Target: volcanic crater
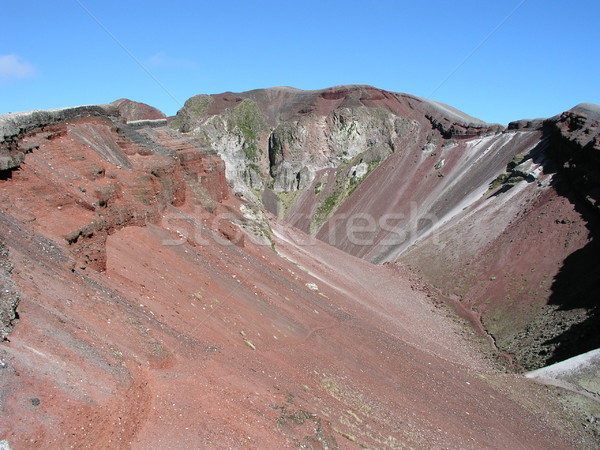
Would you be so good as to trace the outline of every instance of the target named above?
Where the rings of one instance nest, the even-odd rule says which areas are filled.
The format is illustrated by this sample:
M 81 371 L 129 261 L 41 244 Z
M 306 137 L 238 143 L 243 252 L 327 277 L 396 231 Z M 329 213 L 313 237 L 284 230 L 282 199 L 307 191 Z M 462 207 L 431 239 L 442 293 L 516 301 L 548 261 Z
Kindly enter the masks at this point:
M 522 374 L 599 348 L 600 253 L 597 247 L 600 182 L 600 107 L 586 103 L 549 119 L 520 120 L 505 126 L 485 123 L 449 106 L 406 94 L 353 85 L 308 92 L 286 87 L 191 97 L 175 117 L 168 118 L 154 107 L 122 99 L 110 104 L 0 115 L 0 353 L 0 448 L 597 448 L 600 431 L 597 375 L 557 387 L 536 382 Z

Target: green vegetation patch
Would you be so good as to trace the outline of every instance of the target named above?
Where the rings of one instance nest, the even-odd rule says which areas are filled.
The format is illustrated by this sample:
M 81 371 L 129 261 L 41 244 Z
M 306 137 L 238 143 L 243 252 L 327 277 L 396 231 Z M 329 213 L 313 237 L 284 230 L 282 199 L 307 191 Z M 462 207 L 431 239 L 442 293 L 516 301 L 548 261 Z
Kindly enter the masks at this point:
M 492 191 L 497 189 L 501 186 L 509 179 L 510 175 L 511 174 L 505 173 L 503 173 L 499 175 L 498 176 L 495 180 L 490 183 L 489 190 L 493 190 Z
M 231 111 L 228 123 L 228 131 L 233 132 L 237 129 L 243 138 L 243 150 L 247 159 L 254 161 L 258 161 L 260 152 L 258 145 L 261 133 L 266 129 L 266 124 L 262 113 L 256 102 L 250 99 L 245 99 Z
M 522 153 L 515 155 L 512 160 L 508 163 L 507 167 L 508 171 L 513 169 L 520 164 L 526 159 L 527 155 L 528 154 Z
M 294 204 L 303 191 L 295 190 L 297 191 L 283 192 L 279 193 L 275 193 L 278 197 L 280 208 L 280 216 L 284 218 L 289 210 Z
M 366 174 L 361 177 L 350 177 L 349 182 L 348 197 L 354 193 L 354 192 L 370 174 L 381 162 L 380 160 L 374 160 L 369 162 L 368 163 L 368 168 Z
M 347 198 L 351 196 L 370 174 L 381 162 L 377 159 L 367 162 L 368 166 L 367 171 L 363 176 L 357 177 L 347 176 L 350 167 L 360 164 L 365 154 L 361 154 L 339 166 L 336 173 L 333 192 L 326 197 L 318 206 L 313 216 L 311 226 L 311 232 L 316 232 L 331 216 L 335 211 Z
M 170 127 L 181 132 L 188 132 L 193 130 L 198 118 L 204 115 L 213 101 L 213 97 L 206 95 L 198 95 L 193 97 L 192 97 L 186 101 L 183 108 L 177 112 L 176 116 L 171 123 Z
M 514 170 L 517 166 L 524 162 L 528 157 L 528 153 L 521 153 L 514 156 L 512 160 L 507 164 L 506 171 L 498 176 L 495 180 L 490 183 L 489 190 L 496 190 L 502 186 L 506 186 L 506 188 L 510 188 L 517 184 L 525 179 L 520 172 Z
M 319 226 L 323 224 L 327 220 L 337 207 L 340 202 L 340 198 L 343 196 L 341 190 L 337 190 L 333 192 L 333 193 L 326 197 L 322 203 L 320 203 L 315 212 L 313 219 L 313 223 Z

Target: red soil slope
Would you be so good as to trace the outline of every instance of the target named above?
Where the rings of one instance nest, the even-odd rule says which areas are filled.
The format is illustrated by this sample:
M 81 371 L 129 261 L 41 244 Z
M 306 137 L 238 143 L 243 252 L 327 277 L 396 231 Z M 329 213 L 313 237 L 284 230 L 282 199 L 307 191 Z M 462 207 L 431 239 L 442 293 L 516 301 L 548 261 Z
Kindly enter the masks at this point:
M 81 114 L 51 125 L 24 127 L 10 141 L 9 155 L 28 150 L 19 166 L 2 172 L 0 184 L 0 234 L 9 250 L 14 288 L 20 294 L 19 319 L 8 341 L 0 345 L 0 437 L 14 448 L 278 448 L 301 446 L 313 448 L 484 447 L 536 448 L 593 446 L 586 435 L 576 434 L 560 416 L 556 405 L 545 389 L 519 377 L 497 374 L 481 356 L 467 329 L 452 319 L 425 288 L 402 269 L 369 264 L 312 238 L 270 217 L 275 251 L 268 245 L 258 245 L 234 223 L 244 223 L 243 202 L 228 193 L 221 161 L 198 141 L 163 129 L 134 131 L 106 117 Z
M 600 173 L 599 107 L 583 105 L 546 121 L 538 132 L 538 142 L 523 163 L 511 170 L 521 176 L 520 167 L 525 167 L 536 176 L 517 182 L 510 190 L 511 183 L 497 186 L 494 190 L 489 190 L 457 212 L 452 221 L 443 223 L 402 254 L 399 260 L 415 267 L 429 280 L 462 302 L 463 306 L 477 315 L 502 349 L 512 354 L 519 365 L 533 369 L 600 347 L 598 304 L 600 296 L 600 259 L 598 250 Z

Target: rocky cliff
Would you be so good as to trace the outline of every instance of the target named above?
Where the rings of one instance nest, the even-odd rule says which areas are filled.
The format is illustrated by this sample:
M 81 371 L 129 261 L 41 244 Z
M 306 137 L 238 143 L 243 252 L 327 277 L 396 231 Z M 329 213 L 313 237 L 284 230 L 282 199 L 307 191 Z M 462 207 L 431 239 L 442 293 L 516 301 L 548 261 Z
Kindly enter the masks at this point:
M 283 87 L 236 94 L 231 93 L 209 96 L 200 95 L 189 99 L 173 121 L 172 126 L 180 131 L 203 137 L 227 162 L 227 178 L 235 190 L 254 200 L 262 200 L 266 207 L 306 231 L 317 232 L 325 221 L 362 182 L 372 170 L 398 150 L 404 155 L 417 147 L 431 155 L 447 139 L 459 140 L 500 131 L 502 127 L 483 123 L 450 107 L 408 95 L 384 91 L 368 86 L 341 86 L 319 91 L 304 91 Z M 437 157 L 433 164 L 444 164 Z
M 297 227 L 346 252 L 375 263 L 399 262 L 413 266 L 451 298 L 460 300 L 458 307 L 489 333 L 491 339 L 520 366 L 533 368 L 599 345 L 591 330 L 595 327 L 596 289 L 592 287 L 599 261 L 587 250 L 578 270 L 559 269 L 595 241 L 598 199 L 598 107 L 586 103 L 551 119 L 522 120 L 505 126 L 486 124 L 448 106 L 404 94 L 393 93 L 366 86 L 341 86 L 319 91 L 303 91 L 281 88 L 191 98 L 172 123 L 179 130 L 203 137 L 226 160 L 228 181 L 235 189 Z M 554 300 L 565 294 L 566 285 L 572 289 L 573 308 Z M 588 331 L 575 340 L 573 331 L 585 322 Z

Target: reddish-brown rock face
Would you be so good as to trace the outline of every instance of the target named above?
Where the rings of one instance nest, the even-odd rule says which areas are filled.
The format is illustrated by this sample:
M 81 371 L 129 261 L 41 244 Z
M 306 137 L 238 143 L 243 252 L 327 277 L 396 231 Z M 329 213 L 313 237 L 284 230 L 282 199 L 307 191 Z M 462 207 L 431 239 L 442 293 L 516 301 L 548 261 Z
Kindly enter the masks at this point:
M 323 169 L 336 168 L 344 179 L 352 166 L 365 162 L 372 169 L 397 150 L 429 146 L 446 139 L 461 139 L 503 131 L 503 126 L 487 124 L 445 105 L 408 95 L 384 91 L 368 86 L 341 86 L 324 90 L 304 91 L 285 87 L 208 96 L 200 95 L 189 99 L 171 123 L 173 128 L 203 137 L 216 149 L 227 164 L 227 177 L 234 190 L 256 200 L 267 190 L 271 190 L 278 196 L 305 191 Z M 284 216 L 291 206 L 289 199 L 280 199 L 278 212 Z M 313 197 L 303 199 L 309 203 L 297 208 L 305 210 L 322 202 Z M 301 229 L 315 233 L 322 225 L 322 221 Z
M 212 137 L 183 135 L 164 127 L 132 127 L 121 123 L 116 111 L 95 107 L 0 118 L 4 137 L 0 152 L 6 163 L 0 173 L 0 274 L 2 307 L 10 313 L 19 295 L 18 319 L 1 317 L 14 325 L 9 341 L 0 344 L 0 438 L 13 448 L 225 448 L 344 448 L 359 445 L 371 448 L 427 447 L 592 447 L 593 440 L 565 420 L 562 406 L 543 388 L 522 378 L 498 373 L 482 353 L 483 348 L 443 305 L 443 297 L 399 265 L 376 266 L 317 240 L 229 192 L 224 162 L 207 144 Z M 322 92 L 314 105 L 303 102 L 298 108 L 326 110 L 323 102 L 388 102 L 390 94 L 368 88 L 342 95 L 336 90 Z M 269 114 L 263 122 L 246 122 L 251 105 L 246 104 L 236 117 L 243 124 L 269 128 Z M 534 132 L 514 138 L 531 143 L 540 137 Z M 348 199 L 365 191 L 374 171 Z M 329 120 L 348 124 L 346 114 L 332 114 Z M 276 101 L 284 101 L 285 92 L 265 92 Z M 217 98 L 216 103 L 238 101 L 229 94 Z M 498 167 L 505 167 L 504 152 L 498 152 Z M 460 142 L 461 155 L 473 144 Z M 575 411 L 569 420 L 582 420 Z
M 120 99 L 110 103 L 118 109 L 121 117 L 127 121 L 153 120 L 166 119 L 166 115 L 159 110 L 147 104 L 136 102 L 126 99 Z
M 183 205 L 186 200 L 186 177 L 190 180 L 189 184 L 205 190 L 217 203 L 227 198 L 227 185 L 225 181 L 223 161 L 197 142 L 177 138 L 168 130 L 160 131 L 151 130 L 141 131 L 131 130 L 107 117 L 80 117 L 72 120 L 29 130 L 17 142 L 17 153 L 25 154 L 23 163 L 10 171 L 11 186 L 20 192 L 15 203 L 8 196 L 3 203 L 4 210 L 12 210 L 21 220 L 28 221 L 27 217 L 35 218 L 44 234 L 63 236 L 76 260 L 78 268 L 85 269 L 89 264 L 93 269 L 103 271 L 106 266 L 105 243 L 107 236 L 126 226 L 140 226 L 161 221 L 161 212 L 169 205 Z M 25 200 L 32 189 L 37 193 L 37 202 Z

